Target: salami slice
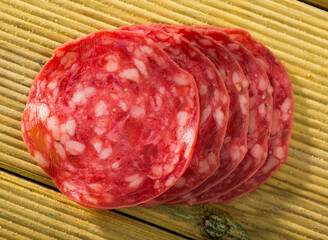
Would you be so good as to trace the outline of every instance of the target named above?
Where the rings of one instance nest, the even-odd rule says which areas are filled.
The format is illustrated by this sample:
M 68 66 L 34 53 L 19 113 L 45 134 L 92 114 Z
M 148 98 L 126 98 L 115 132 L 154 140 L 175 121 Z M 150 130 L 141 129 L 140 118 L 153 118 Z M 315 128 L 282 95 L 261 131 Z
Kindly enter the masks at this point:
M 107 209 L 135 205 L 149 200 L 161 194 L 170 188 L 184 172 L 191 159 L 198 131 L 199 113 L 198 90 L 193 76 L 180 68 L 170 59 L 168 55 L 149 39 L 140 34 L 126 31 L 99 31 L 66 44 L 55 50 L 53 56 L 43 68 L 33 83 L 22 120 L 22 131 L 24 140 L 35 160 L 54 181 L 60 191 L 73 200 L 82 205 L 94 208 Z
M 258 41 L 253 40 L 248 32 L 240 29 L 223 29 L 221 30 L 229 34 L 229 36 L 252 52 L 258 62 L 265 70 L 268 76 L 273 89 L 273 120 L 268 147 L 269 149 L 268 156 L 264 164 L 252 177 L 237 188 L 226 194 L 210 202 L 213 203 L 226 203 L 238 198 L 257 188 L 273 175 L 284 163 L 288 155 L 288 149 L 292 126 L 294 105 L 293 96 L 293 89 L 288 75 L 286 70 L 280 61 L 275 57 L 271 51 Z
M 225 134 L 228 120 L 229 97 L 222 78 L 213 63 L 197 49 L 191 46 L 189 42 L 180 35 L 174 34 L 169 34 L 157 29 L 139 25 L 131 25 L 119 29 L 139 32 L 151 39 L 171 57 L 180 67 L 193 75 L 198 86 L 200 102 L 200 122 L 198 135 L 192 160 L 182 177 L 166 192 L 145 204 L 150 205 L 166 202 L 195 188 L 212 175 L 218 169 L 220 162 L 220 151 Z
M 170 202 L 175 203 L 187 200 L 194 196 L 196 196 L 205 191 L 227 176 L 232 170 L 236 168 L 245 155 L 247 150 L 247 143 L 246 138 L 248 126 L 249 112 L 249 103 L 248 82 L 239 64 L 227 49 L 219 43 L 211 38 L 206 36 L 196 29 L 184 26 L 173 26 L 154 24 L 150 25 L 164 30 L 168 32 L 172 32 L 181 34 L 187 39 L 214 63 L 223 78 L 230 97 L 229 117 L 227 130 L 220 156 L 221 160 L 219 170 L 210 178 L 196 189 Z M 212 177 L 214 177 L 214 181 L 211 181 Z
M 265 70 L 257 63 L 255 57 L 245 48 L 237 42 L 233 41 L 228 35 L 215 27 L 205 26 L 192 26 L 202 32 L 205 36 L 209 36 L 227 48 L 239 63 L 246 77 L 250 81 L 249 94 L 250 103 L 249 110 L 249 124 L 247 136 L 247 140 L 248 152 L 237 168 L 232 171 L 226 178 L 222 179 L 226 169 L 220 169 L 206 182 L 199 188 L 207 188 L 208 184 L 212 187 L 198 196 L 190 197 L 187 202 L 190 204 L 197 204 L 206 203 L 221 196 L 237 187 L 251 177 L 264 163 L 267 157 L 269 134 L 271 128 L 272 118 L 272 88 Z

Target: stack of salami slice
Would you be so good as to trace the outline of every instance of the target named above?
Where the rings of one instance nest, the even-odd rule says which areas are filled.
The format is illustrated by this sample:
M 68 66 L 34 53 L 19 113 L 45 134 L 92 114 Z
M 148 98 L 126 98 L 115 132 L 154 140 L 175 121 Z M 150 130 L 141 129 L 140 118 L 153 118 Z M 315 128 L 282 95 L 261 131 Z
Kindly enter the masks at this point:
M 249 33 L 240 29 L 229 29 L 206 26 L 191 26 L 146 24 L 126 26 L 115 30 L 100 31 L 67 43 L 56 49 L 52 57 L 43 68 L 33 83 L 22 120 L 22 134 L 29 151 L 39 165 L 53 180 L 61 192 L 77 203 L 88 207 L 106 209 L 138 205 L 148 206 L 156 204 L 218 204 L 232 201 L 255 189 L 274 174 L 286 160 L 293 116 L 293 100 L 291 83 L 285 69 L 279 60 L 261 43 L 252 39 Z

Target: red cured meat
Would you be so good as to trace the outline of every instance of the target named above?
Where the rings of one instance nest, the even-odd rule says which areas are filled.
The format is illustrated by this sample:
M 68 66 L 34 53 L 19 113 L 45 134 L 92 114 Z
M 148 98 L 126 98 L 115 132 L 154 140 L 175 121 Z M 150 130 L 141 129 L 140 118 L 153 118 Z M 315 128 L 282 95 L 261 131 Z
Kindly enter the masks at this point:
M 162 203 L 170 200 L 197 187 L 214 173 L 218 169 L 220 162 L 220 151 L 225 134 L 228 120 L 229 97 L 223 81 L 220 74 L 212 62 L 197 49 L 191 46 L 189 42 L 180 35 L 174 34 L 169 34 L 157 29 L 139 25 L 133 25 L 120 28 L 120 29 L 138 32 L 143 34 L 147 37 L 151 39 L 170 56 L 172 60 L 176 62 L 180 67 L 193 75 L 196 81 L 199 90 L 200 104 L 200 122 L 198 135 L 192 160 L 185 172 L 176 183 L 176 184 L 163 194 L 147 203 L 149 205 Z
M 150 24 L 150 26 L 154 26 L 168 32 L 172 32 L 181 34 L 191 42 L 191 44 L 197 48 L 213 62 L 221 74 L 225 82 L 226 87 L 230 96 L 230 100 L 229 117 L 227 131 L 221 151 L 220 156 L 221 159 L 220 174 L 222 173 L 222 179 L 227 176 L 224 172 L 230 173 L 240 162 L 244 157 L 247 151 L 247 144 L 246 137 L 248 128 L 249 110 L 249 103 L 248 82 L 239 64 L 227 49 L 216 41 L 209 37 L 205 36 L 197 30 L 183 26 L 173 26 L 154 24 Z M 206 182 L 193 191 L 173 200 L 172 202 L 177 202 L 189 199 L 193 194 L 197 195 L 213 186 L 205 184 L 212 180 L 207 180 Z M 221 180 L 219 175 L 216 179 Z M 216 183 L 214 180 L 213 185 Z
M 212 203 L 226 203 L 238 198 L 257 188 L 273 175 L 284 163 L 288 155 L 288 149 L 292 126 L 294 105 L 293 96 L 293 89 L 288 75 L 286 70 L 280 61 L 273 55 L 271 51 L 258 41 L 253 40 L 248 32 L 240 29 L 221 29 L 235 40 L 251 51 L 257 60 L 257 61 L 265 70 L 268 76 L 273 89 L 273 119 L 269 142 L 269 147 L 268 157 L 265 162 L 255 175 L 238 187 L 223 196 L 212 201 Z
M 250 81 L 249 92 L 250 105 L 249 108 L 249 124 L 247 136 L 247 141 L 248 151 L 245 157 L 238 166 L 238 167 L 231 172 L 231 168 L 226 178 L 222 178 L 227 170 L 226 168 L 221 168 L 207 181 L 199 187 L 201 194 L 197 196 L 190 197 L 186 202 L 190 204 L 197 204 L 206 203 L 221 196 L 237 187 L 251 177 L 264 163 L 268 154 L 268 143 L 272 120 L 272 88 L 265 70 L 257 63 L 255 58 L 248 50 L 238 43 L 234 41 L 225 33 L 215 27 L 205 26 L 192 26 L 202 32 L 205 36 L 209 36 L 227 48 L 239 63 L 246 77 Z M 208 190 L 204 192 L 202 190 L 207 188 Z M 207 186 L 212 186 L 209 190 Z
M 24 140 L 35 160 L 54 181 L 60 191 L 73 200 L 82 205 L 95 208 L 115 208 L 134 205 L 147 201 L 161 194 L 171 187 L 184 172 L 192 156 L 198 130 L 199 108 L 198 90 L 193 76 L 180 68 L 154 43 L 140 34 L 124 31 L 99 31 L 66 44 L 55 50 L 53 56 L 43 68 L 33 83 L 22 120 L 22 131 Z

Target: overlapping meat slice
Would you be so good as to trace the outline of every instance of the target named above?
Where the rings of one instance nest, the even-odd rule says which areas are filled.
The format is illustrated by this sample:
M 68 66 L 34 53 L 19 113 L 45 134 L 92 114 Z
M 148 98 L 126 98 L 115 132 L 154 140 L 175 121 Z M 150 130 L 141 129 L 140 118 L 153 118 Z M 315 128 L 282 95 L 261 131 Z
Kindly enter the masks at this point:
M 249 50 L 255 57 L 257 61 L 265 70 L 268 76 L 273 89 L 273 111 L 272 126 L 268 146 L 268 156 L 265 162 L 257 172 L 249 179 L 241 185 L 228 193 L 210 202 L 213 203 L 224 203 L 229 202 L 240 197 L 257 188 L 273 175 L 284 163 L 287 159 L 288 153 L 289 140 L 291 135 L 293 116 L 294 103 L 293 98 L 293 89 L 288 75 L 286 70 L 280 61 L 276 58 L 272 52 L 261 43 L 252 39 L 250 35 L 247 31 L 240 29 L 220 29 L 227 33 L 233 39 Z
M 43 68 L 33 83 L 22 120 L 22 131 L 24 140 L 30 152 L 38 163 L 53 180 L 59 189 L 68 197 L 82 205 L 95 208 L 115 208 L 134 205 L 147 201 L 161 194 L 170 188 L 184 172 L 191 159 L 198 131 L 199 115 L 199 103 L 197 87 L 193 76 L 180 68 L 170 59 L 168 55 L 149 39 L 140 34 L 126 31 L 99 31 L 66 44 L 55 50 L 53 56 Z
M 167 191 L 160 196 L 147 203 L 148 205 L 157 204 L 168 201 L 195 188 L 211 176 L 218 169 L 220 162 L 220 152 L 226 130 L 228 119 L 229 101 L 229 97 L 223 81 L 220 74 L 212 62 L 197 49 L 191 46 L 189 42 L 180 35 L 167 33 L 161 30 L 141 25 L 124 26 L 120 29 L 141 33 L 151 39 L 171 57 L 180 67 L 193 75 L 198 86 L 200 102 L 200 122 L 198 136 L 193 157 L 186 171 L 175 184 Z
M 247 151 L 247 144 L 246 137 L 248 129 L 249 111 L 249 102 L 248 81 L 236 59 L 232 56 L 229 50 L 213 39 L 201 33 L 198 29 L 192 28 L 186 26 L 154 24 L 145 24 L 148 26 L 155 27 L 171 33 L 181 34 L 184 37 L 191 42 L 192 46 L 197 48 L 212 61 L 221 74 L 222 78 L 223 78 L 230 97 L 229 117 L 227 130 L 220 156 L 221 162 L 219 172 L 214 174 L 215 181 L 211 182 L 211 178 L 194 190 L 190 192 L 180 196 L 172 201 L 172 203 L 189 200 L 191 196 L 200 194 L 214 185 L 218 181 L 225 178 L 240 162 L 244 157 Z M 205 183 L 210 181 L 211 185 Z
M 250 101 L 249 112 L 249 124 L 247 136 L 247 141 L 248 151 L 245 157 L 238 166 L 223 179 L 226 169 L 220 168 L 213 176 L 197 189 L 193 191 L 193 196 L 189 196 L 188 200 L 184 201 L 190 204 L 197 204 L 210 202 L 214 200 L 237 187 L 254 175 L 257 170 L 263 165 L 267 157 L 269 134 L 271 128 L 272 118 L 272 89 L 267 74 L 260 64 L 257 63 L 255 57 L 245 48 L 237 42 L 233 41 L 228 35 L 217 28 L 208 26 L 192 26 L 200 31 L 206 36 L 210 37 L 227 48 L 238 62 L 250 84 L 249 87 L 249 97 Z M 204 192 L 203 189 L 209 189 Z M 200 194 L 196 195 L 198 190 Z M 207 187 L 212 186 L 211 189 Z

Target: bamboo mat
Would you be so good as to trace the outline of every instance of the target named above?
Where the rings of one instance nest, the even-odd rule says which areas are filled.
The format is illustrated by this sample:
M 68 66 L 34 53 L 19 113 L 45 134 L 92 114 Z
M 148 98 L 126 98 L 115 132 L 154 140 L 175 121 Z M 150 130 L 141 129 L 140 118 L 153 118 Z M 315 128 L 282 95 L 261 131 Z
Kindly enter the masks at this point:
M 0 169 L 0 211 L 0 238 L 7 239 L 221 239 L 328 239 L 328 47 L 328 12 L 294 0 L 241 0 L 237 1 L 185 0 L 92 0 L 88 1 L 78 0 L 0 0 Z M 27 151 L 20 134 L 20 120 L 31 84 L 38 72 L 51 55 L 53 49 L 67 41 L 100 29 L 108 29 L 129 24 L 152 22 L 191 24 L 207 24 L 228 27 L 240 27 L 250 31 L 253 37 L 267 45 L 285 65 L 290 76 L 294 88 L 295 112 L 288 161 L 273 177 L 257 190 L 234 202 L 225 205 L 201 206 L 190 207 L 161 205 L 147 208 L 141 207 L 126 208 L 112 211 L 99 211 L 83 208 L 70 201 L 56 190 L 53 183 L 34 162 Z

